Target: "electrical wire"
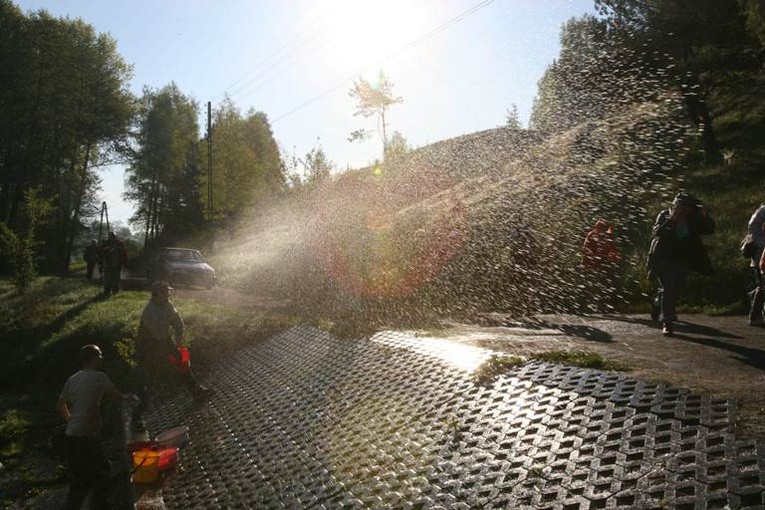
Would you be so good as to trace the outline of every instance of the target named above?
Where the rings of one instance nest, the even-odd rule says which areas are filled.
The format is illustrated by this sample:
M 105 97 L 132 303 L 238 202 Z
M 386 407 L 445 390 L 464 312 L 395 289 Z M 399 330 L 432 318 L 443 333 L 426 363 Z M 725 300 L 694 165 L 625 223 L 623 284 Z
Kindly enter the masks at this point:
M 416 46 L 428 40 L 442 32 L 448 28 L 491 4 L 495 0 L 483 0 L 470 8 L 451 19 L 409 42 L 388 55 L 365 68 L 348 75 L 334 85 L 315 96 L 303 102 L 279 116 L 271 121 L 272 125 L 321 99 L 337 90 L 348 82 L 369 69 L 380 65 L 392 59 L 397 57 Z
M 223 93 L 234 93 L 243 86 L 240 83 L 254 73 L 260 74 L 265 71 L 261 68 L 267 64 L 275 57 L 287 49 L 287 56 L 295 53 L 297 47 L 303 46 L 310 37 L 306 38 L 307 35 L 314 30 L 315 26 L 328 16 L 332 9 L 328 9 L 321 13 L 292 37 L 275 50 L 259 61 L 249 70 L 225 88 Z M 284 55 L 271 64 L 271 67 L 283 60 L 285 57 Z

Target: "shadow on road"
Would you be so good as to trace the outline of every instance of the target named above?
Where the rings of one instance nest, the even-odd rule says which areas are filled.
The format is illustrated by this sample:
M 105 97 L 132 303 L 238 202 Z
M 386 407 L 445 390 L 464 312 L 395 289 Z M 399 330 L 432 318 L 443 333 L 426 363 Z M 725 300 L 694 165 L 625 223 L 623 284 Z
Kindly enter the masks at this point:
M 676 332 L 673 338 L 711 347 L 730 351 L 738 355 L 734 359 L 758 369 L 765 371 L 765 351 L 759 349 L 728 343 L 714 338 L 691 336 L 681 333 Z M 741 337 L 732 337 L 736 339 Z
M 563 324 L 565 325 L 552 325 L 566 335 L 584 339 L 585 340 L 599 342 L 613 342 L 613 338 L 611 334 L 603 330 L 591 326 L 583 325 Z
M 674 323 L 675 331 L 682 333 L 736 339 L 742 339 L 743 337 L 711 327 L 703 325 L 681 321 Z M 644 319 L 640 318 L 620 316 L 609 316 L 603 315 L 590 317 L 600 320 L 614 321 L 640 325 L 656 329 L 661 329 L 661 324 L 648 318 Z

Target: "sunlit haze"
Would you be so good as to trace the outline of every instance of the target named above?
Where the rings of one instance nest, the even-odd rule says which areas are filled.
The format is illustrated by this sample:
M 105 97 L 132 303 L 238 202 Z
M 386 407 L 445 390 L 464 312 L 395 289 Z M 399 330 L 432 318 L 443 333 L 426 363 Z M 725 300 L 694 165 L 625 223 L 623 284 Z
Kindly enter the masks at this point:
M 373 78 L 382 69 L 395 85 L 394 92 L 405 100 L 390 111 L 390 129 L 401 132 L 413 147 L 496 126 L 503 123 L 506 110 L 515 102 L 524 124 L 528 118 L 539 77 L 559 51 L 558 35 L 564 20 L 593 10 L 591 1 L 474 0 L 366 1 L 232 1 L 226 3 L 172 0 L 160 2 L 92 2 L 85 0 L 20 0 L 19 5 L 26 10 L 46 9 L 56 15 L 79 17 L 117 39 L 119 52 L 134 66 L 133 91 L 139 95 L 143 86 L 160 87 L 172 81 L 203 105 L 209 100 L 217 105 L 227 93 L 242 110 L 253 108 L 268 113 L 276 138 L 286 155 L 300 157 L 319 144 L 339 170 L 366 165 L 382 153 L 379 137 L 353 143 L 347 141 L 351 131 L 362 128 L 374 129 L 373 120 L 354 116 L 354 101 L 346 93 L 358 76 Z M 126 220 L 133 208 L 122 201 L 122 168 L 112 168 L 102 173 L 104 193 L 114 219 Z M 205 124 L 200 108 L 200 127 Z

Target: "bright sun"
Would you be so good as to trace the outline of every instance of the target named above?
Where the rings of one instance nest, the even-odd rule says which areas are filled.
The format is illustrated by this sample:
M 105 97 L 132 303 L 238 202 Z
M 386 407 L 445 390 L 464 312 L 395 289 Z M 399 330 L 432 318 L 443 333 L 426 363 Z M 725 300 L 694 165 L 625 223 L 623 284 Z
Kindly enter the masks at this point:
M 326 24 L 330 39 L 325 49 L 333 60 L 340 60 L 345 65 L 358 67 L 373 64 L 390 55 L 430 30 L 434 24 L 433 13 L 429 11 L 428 2 L 405 0 L 336 0 L 328 11 Z

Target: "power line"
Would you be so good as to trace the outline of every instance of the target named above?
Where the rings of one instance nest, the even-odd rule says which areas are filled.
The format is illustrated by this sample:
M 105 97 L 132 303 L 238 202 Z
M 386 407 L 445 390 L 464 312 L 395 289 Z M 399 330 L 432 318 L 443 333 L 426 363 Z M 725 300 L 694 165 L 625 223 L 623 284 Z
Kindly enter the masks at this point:
M 495 0 L 483 0 L 460 14 L 406 44 L 385 57 L 361 70 L 348 75 L 336 84 L 317 95 L 307 100 L 271 121 L 272 125 L 282 119 L 291 115 L 328 95 L 335 91 L 360 74 L 371 68 L 381 65 L 391 59 L 396 57 L 442 32 L 451 26 L 459 22 L 492 3 Z
M 253 67 L 224 89 L 224 93 L 229 92 L 234 88 L 241 82 L 254 73 L 260 71 L 262 67 L 275 57 L 291 46 L 294 46 L 287 53 L 294 53 L 296 47 L 302 46 L 307 41 L 303 40 L 309 32 L 310 33 L 319 22 L 324 19 L 331 10 L 326 10 L 321 13 L 309 23 L 302 28 L 299 32 L 261 60 L 256 63 Z M 284 60 L 283 58 L 276 61 Z
M 314 42 L 309 39 L 301 43 L 275 62 L 263 69 L 253 77 L 238 87 L 231 93 L 232 97 L 246 97 L 246 95 L 251 93 L 267 82 L 269 74 L 273 75 L 272 71 L 279 68 L 293 60 L 305 44 Z M 336 36 L 330 35 L 321 40 L 316 40 L 317 44 L 310 47 L 313 49 L 318 49 L 324 47 L 333 40 Z

